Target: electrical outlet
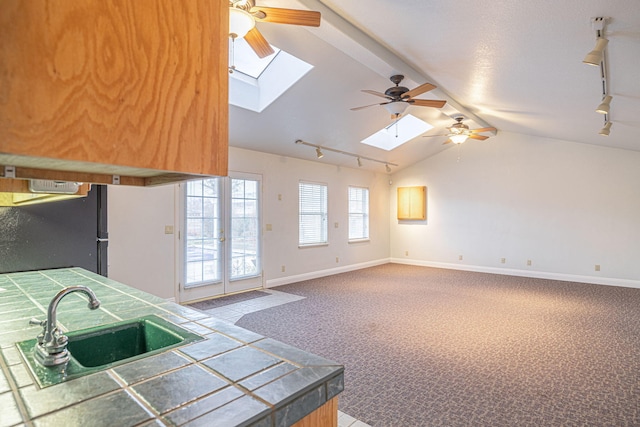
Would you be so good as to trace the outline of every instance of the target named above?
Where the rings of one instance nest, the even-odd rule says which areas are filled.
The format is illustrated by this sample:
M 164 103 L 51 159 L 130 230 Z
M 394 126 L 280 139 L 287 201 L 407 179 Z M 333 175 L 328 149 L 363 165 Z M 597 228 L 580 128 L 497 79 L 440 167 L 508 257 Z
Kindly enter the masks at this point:
M 335 259 L 337 264 L 338 262 L 339 264 L 339 257 L 337 257 Z
M 527 266 L 531 266 L 532 265 L 532 261 L 531 260 L 527 260 Z
M 409 256 L 409 251 L 405 251 L 405 256 Z
M 338 228 L 339 227 L 339 223 L 337 222 L 334 223 L 334 228 Z
M 595 267 L 595 271 L 600 271 L 600 265 L 596 264 Z
M 285 267 L 283 264 L 281 267 L 281 272 L 285 272 Z
M 503 264 L 506 263 L 506 258 L 501 258 L 501 261 L 499 261 Z
M 282 199 L 282 194 L 278 194 L 278 201 L 281 201 Z
M 463 255 L 459 255 L 459 258 L 458 258 L 460 261 L 463 260 Z

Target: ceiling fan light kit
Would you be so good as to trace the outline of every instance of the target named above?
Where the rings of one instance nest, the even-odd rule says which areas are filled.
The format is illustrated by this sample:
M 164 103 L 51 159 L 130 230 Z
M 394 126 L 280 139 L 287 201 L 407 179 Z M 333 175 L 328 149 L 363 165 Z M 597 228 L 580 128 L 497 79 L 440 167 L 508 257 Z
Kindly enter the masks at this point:
M 399 115 L 403 114 L 406 110 L 408 108 L 409 104 L 405 102 L 392 102 L 384 105 L 384 107 L 390 114 L 395 115 Z
M 230 14 L 229 18 L 230 18 L 229 34 L 231 38 L 244 38 L 249 31 L 255 27 L 255 21 L 253 17 L 246 11 L 235 7 L 231 7 L 229 12 Z
M 602 93 L 602 101 L 595 111 L 600 114 L 604 114 L 604 126 L 599 132 L 600 135 L 609 136 L 611 126 L 610 105 L 612 97 L 609 93 L 609 85 L 606 49 L 609 40 L 604 37 L 606 21 L 609 18 L 603 17 L 595 17 L 591 19 L 592 28 L 596 31 L 596 44 L 593 50 L 586 55 L 583 63 L 594 66 L 599 66 L 600 70 Z
M 468 138 L 469 137 L 465 134 L 457 134 L 449 137 L 449 138 L 453 143 L 458 144 L 464 143 Z

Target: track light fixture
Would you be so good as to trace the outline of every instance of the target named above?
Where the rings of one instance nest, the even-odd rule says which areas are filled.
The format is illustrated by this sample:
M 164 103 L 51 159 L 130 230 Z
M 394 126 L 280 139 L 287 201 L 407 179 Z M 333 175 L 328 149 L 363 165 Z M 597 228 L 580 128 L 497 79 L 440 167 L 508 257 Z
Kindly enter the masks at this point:
M 609 136 L 611 125 L 612 127 L 612 122 L 609 122 L 608 120 L 603 128 L 599 131 L 599 135 L 605 136 Z
M 602 114 L 609 114 L 610 107 L 610 103 L 612 99 L 612 96 L 608 95 L 606 95 L 600 105 L 597 107 L 596 112 Z
M 608 43 L 608 39 L 602 37 L 598 37 L 597 39 L 595 48 L 590 52 L 588 53 L 583 61 L 583 63 L 594 66 L 599 66 L 603 59 L 604 55 L 604 51 Z
M 366 160 L 378 163 L 384 164 L 386 172 L 390 174 L 391 170 L 390 166 L 398 166 L 398 164 L 393 163 L 364 156 L 340 150 L 313 144 L 299 139 L 294 142 L 297 144 L 313 147 L 316 149 L 316 155 L 318 159 L 322 158 L 324 155 L 322 150 L 329 151 L 344 155 L 349 156 L 356 158 L 358 166 L 361 167 L 362 165 L 362 160 Z
M 609 85 L 606 49 L 609 40 L 605 38 L 605 25 L 608 18 L 604 17 L 596 17 L 591 19 L 592 28 L 596 31 L 596 44 L 595 49 L 588 53 L 583 62 L 588 65 L 599 66 L 600 71 L 602 94 L 602 101 L 596 109 L 596 112 L 604 115 L 605 126 L 600 130 L 599 134 L 605 136 L 609 135 L 609 131 L 611 126 L 610 105 L 612 97 L 609 93 Z

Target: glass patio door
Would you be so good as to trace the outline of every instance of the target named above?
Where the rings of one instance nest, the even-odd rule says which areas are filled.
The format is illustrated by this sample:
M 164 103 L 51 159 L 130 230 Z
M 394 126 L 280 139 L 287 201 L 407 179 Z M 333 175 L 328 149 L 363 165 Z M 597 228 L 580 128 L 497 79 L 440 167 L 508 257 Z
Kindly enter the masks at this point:
M 217 177 L 191 181 L 181 185 L 181 195 L 182 205 L 178 207 L 182 217 L 182 229 L 179 235 L 180 246 L 179 263 L 179 294 L 180 302 L 192 301 L 254 288 L 262 287 L 260 199 L 261 181 L 260 176 L 247 174 L 231 174 L 230 177 Z

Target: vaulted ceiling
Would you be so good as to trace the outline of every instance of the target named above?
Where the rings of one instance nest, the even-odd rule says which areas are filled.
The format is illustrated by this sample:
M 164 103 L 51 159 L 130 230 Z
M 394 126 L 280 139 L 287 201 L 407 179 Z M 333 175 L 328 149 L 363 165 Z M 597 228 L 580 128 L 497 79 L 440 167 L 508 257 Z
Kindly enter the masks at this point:
M 381 98 L 360 91 L 367 88 L 381 92 L 392 85 L 388 78 L 394 74 L 406 75 L 403 85 L 410 89 L 428 81 L 439 88 L 417 98 L 448 100 L 443 110 L 412 106 L 406 111 L 436 126 L 427 135 L 443 134 L 453 122 L 451 116 L 463 114 L 471 128 L 492 126 L 501 131 L 520 133 L 561 140 L 640 151 L 640 5 L 637 0 L 539 0 L 526 2 L 519 0 L 402 0 L 257 0 L 258 5 L 315 10 L 322 12 L 322 26 L 314 28 L 258 22 L 259 29 L 272 44 L 313 65 L 313 69 L 260 114 L 230 105 L 230 145 L 238 147 L 306 159 L 316 159 L 313 148 L 295 144 L 296 139 L 397 164 L 396 171 L 452 146 L 442 144 L 447 137 L 418 137 L 389 152 L 359 142 L 392 122 L 388 112 L 379 106 L 357 111 L 349 108 L 380 102 Z M 605 35 L 609 40 L 606 54 L 609 94 L 613 96 L 609 118 L 613 123 L 609 137 L 597 134 L 604 124 L 603 115 L 594 112 L 602 97 L 602 80 L 599 68 L 582 64 L 583 57 L 595 46 L 596 31 L 592 28 L 591 17 L 607 17 Z M 354 158 L 327 152 L 320 162 L 358 168 Z M 363 161 L 363 168 L 384 172 L 384 164 Z M 464 143 L 490 144 L 489 140 Z

